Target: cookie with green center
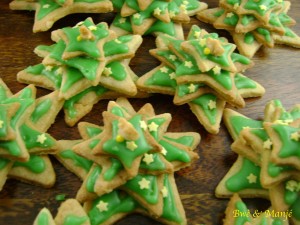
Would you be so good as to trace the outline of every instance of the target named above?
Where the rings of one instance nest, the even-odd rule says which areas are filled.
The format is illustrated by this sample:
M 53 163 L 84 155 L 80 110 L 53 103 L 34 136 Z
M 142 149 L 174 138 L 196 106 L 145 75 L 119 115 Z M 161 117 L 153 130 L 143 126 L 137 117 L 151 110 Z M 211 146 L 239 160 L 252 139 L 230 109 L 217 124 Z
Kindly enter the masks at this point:
M 256 2 L 251 0 L 235 1 L 222 0 L 220 3 L 220 7 L 204 10 L 197 14 L 197 18 L 205 22 L 213 24 L 213 26 L 219 29 L 224 29 L 230 32 L 241 54 L 251 57 L 255 54 L 262 45 L 273 48 L 276 43 L 289 45 L 295 47 L 299 47 L 299 36 L 293 32 L 290 28 L 292 26 L 297 22 L 288 15 L 291 3 L 288 1 L 277 1 L 273 0 Z
M 299 180 L 290 179 L 270 189 L 270 197 L 271 203 L 274 209 L 279 212 L 290 212 L 289 217 L 290 221 L 294 224 L 299 224 L 300 220 L 299 203 L 300 202 L 299 191 L 300 191 Z
M 73 199 L 68 199 L 62 203 L 58 209 L 58 211 L 54 219 L 56 224 L 60 224 L 71 225 L 75 224 L 86 225 L 91 225 L 89 217 L 85 211 L 82 206 L 77 200 Z
M 36 217 L 33 223 L 33 225 L 41 225 L 46 223 L 47 224 L 52 225 L 56 225 L 56 224 L 51 213 L 47 208 L 43 208 L 43 210 L 42 208 Z
M 156 35 L 159 33 L 166 33 L 169 35 L 179 37 L 183 37 L 182 27 L 178 24 L 185 22 L 189 22 L 190 18 L 189 17 L 196 14 L 196 12 L 200 11 L 207 8 L 207 4 L 197 1 L 193 0 L 183 1 L 161 1 L 159 0 L 142 2 L 137 0 L 131 1 L 126 0 L 122 2 L 114 1 L 113 2 L 115 9 L 119 12 L 112 23 L 111 28 L 119 34 L 130 33 L 138 34 L 142 35 L 146 35 L 151 33 Z
M 46 31 L 50 29 L 56 21 L 70 14 L 79 13 L 105 13 L 113 11 L 113 6 L 111 1 L 105 0 L 94 0 L 90 1 L 84 0 L 64 1 L 46 0 L 40 0 L 32 2 L 29 2 L 25 0 L 15 0 L 10 3 L 10 8 L 13 10 L 35 10 L 35 16 L 33 28 L 33 32 L 37 32 Z

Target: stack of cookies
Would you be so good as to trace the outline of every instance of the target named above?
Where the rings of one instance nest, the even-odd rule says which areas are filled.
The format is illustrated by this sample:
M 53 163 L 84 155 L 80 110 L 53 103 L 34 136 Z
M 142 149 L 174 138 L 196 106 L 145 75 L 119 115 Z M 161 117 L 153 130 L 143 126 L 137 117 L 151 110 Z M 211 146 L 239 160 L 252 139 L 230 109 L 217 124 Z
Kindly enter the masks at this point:
M 64 101 L 65 120 L 68 125 L 72 126 L 80 120 L 85 115 L 92 110 L 93 105 L 102 99 L 113 98 L 120 96 L 136 97 L 140 96 L 135 83 L 138 77 L 129 67 L 130 60 L 134 57 L 136 51 L 142 42 L 142 36 L 127 34 L 129 35 L 118 36 L 112 31 L 108 27 L 106 23 L 95 24 L 91 18 L 88 18 L 73 27 L 68 27 L 53 31 L 51 37 L 56 43 L 50 46 L 39 46 L 35 49 L 35 53 L 44 59 L 42 63 L 29 67 L 18 73 L 17 77 L 19 82 L 34 84 L 37 86 L 52 90 L 58 91 L 58 99 Z
M 14 178 L 28 183 L 40 185 L 48 188 L 53 186 L 55 182 L 55 173 L 50 160 L 47 154 L 54 154 L 57 149 L 57 144 L 55 139 L 46 132 L 54 121 L 62 105 L 62 101 L 57 101 L 57 91 L 36 99 L 36 88 L 32 85 L 27 86 L 16 94 L 12 94 L 1 78 L 0 80 L 0 168 L 0 190 L 2 190 L 7 178 Z
M 58 141 L 59 150 L 56 156 L 63 165 L 82 179 L 83 183 L 76 196 L 78 202 L 82 203 L 92 225 L 105 224 L 110 224 L 131 213 L 138 212 L 149 216 L 166 224 L 186 224 L 185 214 L 174 179 L 174 172 L 191 165 L 199 156 L 194 151 L 200 140 L 199 134 L 191 132 L 172 133 L 166 131 L 171 121 L 171 115 L 167 113 L 156 115 L 153 108 L 150 104 L 146 104 L 136 112 L 126 98 L 120 98 L 115 102 L 110 100 L 107 111 L 102 112 L 104 125 L 99 126 L 85 122 L 79 123 L 79 130 L 83 140 L 62 140 Z M 55 220 L 61 220 L 58 214 Z M 80 216 L 73 213 L 73 217 Z
M 290 8 L 291 3 L 289 1 L 277 0 L 267 1 L 245 0 L 220 0 L 219 7 L 215 8 L 211 8 L 197 13 L 197 18 L 202 21 L 213 24 L 214 28 L 228 30 L 232 36 L 241 54 L 251 57 L 254 55 L 261 46 L 273 47 L 276 44 L 284 44 L 295 47 L 300 48 L 300 37 L 291 30 L 290 26 L 295 25 L 296 22 L 287 14 Z
M 207 131 L 214 134 L 218 133 L 224 108 L 227 102 L 236 107 L 245 107 L 244 98 L 262 96 L 264 93 L 264 88 L 256 82 L 245 76 L 241 72 L 252 66 L 253 62 L 249 58 L 234 52 L 236 46 L 228 42 L 227 39 L 219 37 L 217 33 L 209 33 L 193 24 L 186 40 L 183 40 L 166 35 L 159 35 L 156 40 L 157 48 L 150 50 L 150 53 L 160 61 L 160 65 L 139 78 L 137 82 L 138 88 L 149 93 L 158 93 L 174 95 L 174 103 L 177 105 L 188 103 L 192 111 L 196 116 L 200 123 L 204 126 Z
M 300 213 L 299 209 L 300 195 L 300 161 L 299 157 L 300 141 L 300 131 L 299 127 L 300 121 L 300 105 L 295 105 L 291 110 L 286 111 L 279 100 L 272 100 L 266 105 L 264 115 L 264 120 L 254 120 L 249 118 L 230 109 L 226 109 L 224 115 L 225 123 L 234 141 L 231 146 L 232 150 L 239 154 L 237 160 L 216 188 L 216 197 L 228 197 L 237 192 L 241 197 L 251 198 L 255 198 L 259 197 L 271 200 L 271 206 L 275 213 L 291 212 L 289 218 L 295 224 L 300 224 Z

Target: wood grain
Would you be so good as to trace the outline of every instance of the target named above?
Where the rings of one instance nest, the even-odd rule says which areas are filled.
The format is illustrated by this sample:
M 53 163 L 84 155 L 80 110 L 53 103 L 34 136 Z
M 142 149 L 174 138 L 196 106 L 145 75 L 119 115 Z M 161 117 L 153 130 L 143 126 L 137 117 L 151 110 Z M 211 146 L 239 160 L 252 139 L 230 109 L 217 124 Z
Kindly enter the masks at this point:
M 201 134 L 202 139 L 197 151 L 201 157 L 198 162 L 176 174 L 176 181 L 181 195 L 188 219 L 188 224 L 221 224 L 228 199 L 218 199 L 213 196 L 215 187 L 231 166 L 237 156 L 230 150 L 231 138 L 222 123 L 219 135 L 213 135 L 206 133 L 189 109 L 187 105 L 179 106 L 172 105 L 172 98 L 168 96 L 155 95 L 147 99 L 139 99 L 131 100 L 132 104 L 137 108 L 148 102 L 152 103 L 158 113 L 169 112 L 174 117 L 168 130 L 173 132 L 180 131 L 195 131 Z M 245 74 L 263 85 L 267 92 L 262 98 L 248 99 L 246 107 L 238 111 L 252 118 L 257 119 L 262 117 L 264 106 L 269 100 L 277 98 L 282 100 L 283 104 L 288 108 L 295 104 L 300 102 L 300 50 L 285 46 L 277 46 L 272 49 L 261 49 L 254 58 L 255 67 L 248 70 Z M 11 11 L 8 6 L 10 0 L 1 0 L 0 5 L 0 75 L 14 93 L 22 89 L 24 85 L 16 82 L 16 73 L 30 65 L 34 65 L 42 61 L 32 51 L 38 44 L 52 44 L 50 37 L 50 31 L 36 34 L 32 33 L 32 28 L 34 12 L 22 11 Z M 67 198 L 74 197 L 81 183 L 79 179 L 69 172 L 53 158 L 51 158 L 57 174 L 57 181 L 54 187 L 50 189 L 46 189 L 26 184 L 13 180 L 8 180 L 3 190 L 0 194 L 0 224 L 31 224 L 40 209 L 47 206 L 54 216 L 60 203 L 55 200 L 55 196 L 59 194 L 66 194 Z M 143 42 L 131 64 L 132 68 L 139 76 L 155 67 L 159 62 L 149 55 L 148 50 L 154 47 L 154 38 L 150 36 L 145 38 Z M 49 133 L 58 139 L 77 139 L 79 135 L 76 127 L 72 128 L 66 126 L 63 119 L 64 114 L 60 113 L 54 125 L 50 128 Z M 89 16 L 93 17 L 95 22 L 105 21 L 110 22 L 114 15 L 110 14 L 101 15 L 83 14 L 68 16 L 56 23 L 52 30 L 69 25 L 73 25 Z M 140 215 L 131 215 L 116 224 L 120 225 L 139 224 L 147 225 L 160 224 Z M 107 101 L 102 101 L 93 108 L 95 109 L 82 120 L 102 124 L 101 112 L 106 108 Z M 300 0 L 291 0 L 292 7 L 288 14 L 298 22 L 293 28 L 300 35 Z M 224 37 L 229 35 L 223 31 L 217 31 L 210 26 L 193 18 L 190 24 L 183 25 L 186 32 L 192 24 L 196 24 L 210 32 L 217 32 Z M 254 207 L 263 207 L 268 205 L 267 201 L 255 199 L 246 201 Z M 219 5 L 217 0 L 202 0 L 212 7 Z M 43 95 L 49 92 L 38 88 L 38 94 Z

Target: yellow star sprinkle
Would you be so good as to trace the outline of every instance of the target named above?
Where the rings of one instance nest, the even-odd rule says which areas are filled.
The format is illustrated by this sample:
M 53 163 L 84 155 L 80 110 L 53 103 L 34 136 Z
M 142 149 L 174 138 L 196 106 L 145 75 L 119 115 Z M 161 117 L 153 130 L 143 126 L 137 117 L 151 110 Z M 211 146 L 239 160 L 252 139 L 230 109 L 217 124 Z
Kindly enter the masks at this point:
M 210 100 L 208 104 L 209 109 L 211 110 L 216 108 L 216 101 Z
M 105 67 L 103 71 L 103 75 L 108 76 L 110 76 L 112 73 L 112 71 L 110 67 Z
M 266 9 L 267 11 L 267 6 L 266 6 L 262 4 L 260 5 L 259 6 L 260 9 L 265 11 Z
M 149 189 L 150 187 L 150 181 L 144 178 L 142 178 L 142 180 L 138 182 L 138 183 L 140 187 L 140 189 Z
M 139 13 L 135 13 L 133 16 L 134 19 L 139 19 L 141 15 Z
M 201 32 L 199 31 L 195 31 L 194 34 L 194 36 L 197 40 L 200 36 Z
M 117 135 L 115 139 L 117 142 L 123 142 L 125 140 L 123 136 L 119 135 Z
M 293 192 L 297 191 L 299 190 L 299 186 L 300 182 L 299 184 L 298 182 L 294 180 L 290 180 L 286 183 L 286 187 L 285 188 L 290 191 Z
M 185 61 L 184 64 L 186 67 L 191 68 L 193 65 L 191 61 Z
M 196 88 L 197 87 L 193 84 L 191 84 L 188 86 L 189 92 L 190 93 L 191 93 L 195 92 Z
M 138 147 L 134 141 L 127 141 L 126 144 L 126 148 L 132 151 L 133 151 Z
M 158 127 L 159 127 L 155 122 L 151 122 L 148 126 L 149 131 L 157 131 Z
M 50 65 L 46 66 L 45 70 L 46 68 L 46 71 L 52 71 L 53 67 L 54 66 L 48 66 Z
M 45 6 L 44 4 L 42 8 L 47 9 L 51 6 L 49 4 L 45 4 Z
M 82 38 L 79 34 L 76 39 L 78 40 L 76 41 L 81 41 L 82 39 Z
M 161 15 L 162 10 L 160 8 L 156 8 L 154 11 L 154 15 Z
M 120 18 L 119 21 L 120 24 L 122 24 L 126 22 L 126 19 L 124 18 Z
M 169 15 L 171 19 L 175 17 L 176 15 L 174 11 L 169 11 Z
M 233 7 L 234 10 L 237 10 L 239 7 L 239 3 L 235 3 Z
M 266 149 L 271 149 L 272 145 L 272 143 L 270 139 L 266 140 L 263 144 L 263 148 Z
M 3 128 L 4 121 L 2 120 L 0 120 L 0 128 Z
M 168 190 L 166 186 L 164 186 L 161 190 L 161 192 L 164 198 L 168 196 Z
M 100 212 L 103 212 L 108 210 L 108 203 L 101 200 L 97 205 L 96 207 L 97 207 Z
M 167 150 L 163 147 L 162 146 L 161 154 L 165 156 L 167 154 Z
M 140 127 L 144 130 L 146 130 L 148 127 L 146 122 L 142 120 L 140 122 Z
M 213 68 L 213 71 L 215 75 L 219 75 L 221 72 L 221 67 L 217 65 Z
M 154 163 L 153 154 L 146 154 L 148 153 L 144 154 L 144 157 L 142 161 L 146 163 L 148 165 L 152 163 L 153 161 Z
M 165 67 L 161 67 L 160 70 L 162 73 L 167 73 L 168 72 L 168 68 L 164 66 Z
M 175 79 L 176 75 L 176 74 L 177 73 L 173 72 L 169 74 L 169 76 L 171 79 Z
M 228 18 L 230 18 L 235 15 L 231 12 L 229 13 L 227 13 L 226 16 Z
M 205 55 L 209 55 L 211 52 L 211 50 L 210 49 L 206 47 L 205 49 L 204 47 L 204 53 Z
M 170 55 L 169 58 L 170 60 L 174 61 L 178 58 L 174 55 Z
M 248 182 L 251 184 L 252 183 L 256 183 L 257 181 L 257 176 L 255 176 L 252 172 L 247 178 Z
M 37 140 L 36 141 L 41 144 L 43 144 L 47 138 L 44 132 L 43 134 L 41 134 L 37 136 Z
M 300 136 L 299 132 L 295 132 L 291 134 L 290 137 L 291 140 L 298 141 L 300 140 Z
M 205 46 L 207 41 L 206 40 L 205 38 L 201 38 L 199 41 L 200 46 L 203 47 Z
M 89 26 L 88 29 L 92 31 L 96 31 L 97 29 L 97 27 L 93 25 Z

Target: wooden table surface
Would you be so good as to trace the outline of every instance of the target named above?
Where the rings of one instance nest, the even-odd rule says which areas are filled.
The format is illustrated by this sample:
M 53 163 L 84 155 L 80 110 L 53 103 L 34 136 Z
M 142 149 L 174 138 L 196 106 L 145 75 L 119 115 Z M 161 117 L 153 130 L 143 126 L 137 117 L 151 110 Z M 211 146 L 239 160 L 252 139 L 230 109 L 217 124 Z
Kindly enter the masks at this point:
M 176 174 L 176 180 L 180 194 L 182 198 L 188 220 L 188 225 L 205 224 L 221 224 L 225 208 L 228 200 L 214 198 L 214 191 L 215 187 L 231 166 L 237 156 L 229 149 L 232 141 L 223 123 L 218 135 L 209 134 L 196 122 L 196 118 L 189 109 L 187 105 L 179 106 L 172 105 L 172 97 L 163 95 L 156 95 L 147 99 L 131 99 L 131 103 L 137 108 L 148 102 L 152 103 L 157 113 L 167 112 L 172 114 L 173 119 L 168 130 L 173 132 L 194 131 L 200 133 L 202 140 L 196 151 L 200 154 L 200 159 L 190 167 Z M 263 116 L 264 105 L 271 99 L 280 99 L 287 109 L 293 105 L 300 102 L 300 49 L 277 45 L 274 49 L 261 49 L 254 58 L 255 66 L 244 73 L 265 87 L 266 93 L 262 98 L 250 99 L 246 100 L 246 107 L 237 111 L 257 120 Z M 22 89 L 25 85 L 16 82 L 16 73 L 28 66 L 40 63 L 41 59 L 33 53 L 33 49 L 39 44 L 52 44 L 50 37 L 50 31 L 36 34 L 32 32 L 34 12 L 22 11 L 11 11 L 8 6 L 10 0 L 0 0 L 0 76 L 14 93 Z M 32 223 L 39 210 L 43 207 L 48 207 L 54 216 L 60 203 L 55 200 L 55 196 L 64 193 L 68 199 L 74 197 L 81 183 L 77 177 L 69 172 L 53 158 L 51 158 L 57 174 L 57 182 L 53 188 L 47 189 L 22 183 L 15 180 L 8 180 L 0 194 L 0 224 L 26 225 Z M 133 70 L 140 76 L 158 65 L 158 61 L 148 54 L 148 50 L 154 47 L 154 37 L 145 37 L 143 42 L 131 64 Z M 63 139 L 77 139 L 79 135 L 76 127 L 71 128 L 66 126 L 63 119 L 63 113 L 59 113 L 56 122 L 48 131 L 58 140 Z M 114 18 L 112 14 L 99 15 L 85 14 L 79 14 L 66 17 L 55 24 L 51 31 L 68 25 L 72 26 L 88 16 L 92 16 L 95 22 L 105 21 L 109 22 Z M 93 111 L 81 120 L 102 124 L 101 112 L 107 107 L 107 101 L 101 101 L 95 106 Z M 140 215 L 131 215 L 118 222 L 117 225 L 138 224 L 149 225 L 159 223 Z M 297 25 L 292 28 L 300 35 L 300 0 L 291 0 L 292 5 L 289 15 L 297 21 Z M 187 32 L 191 24 L 196 24 L 210 31 L 216 31 L 209 25 L 203 23 L 193 18 L 190 24 L 183 26 Z M 255 207 L 261 203 L 268 207 L 268 202 L 258 199 L 246 201 Z M 211 8 L 218 5 L 218 0 L 202 0 L 208 3 Z M 37 94 L 42 95 L 48 92 L 39 88 Z M 223 36 L 227 36 L 227 33 L 218 31 Z

